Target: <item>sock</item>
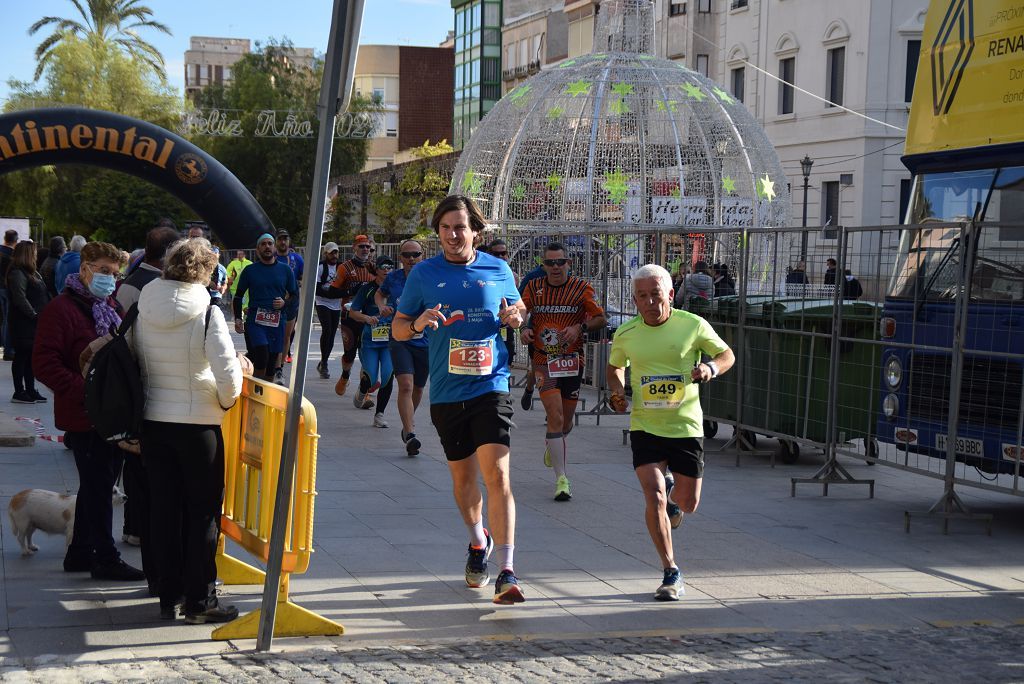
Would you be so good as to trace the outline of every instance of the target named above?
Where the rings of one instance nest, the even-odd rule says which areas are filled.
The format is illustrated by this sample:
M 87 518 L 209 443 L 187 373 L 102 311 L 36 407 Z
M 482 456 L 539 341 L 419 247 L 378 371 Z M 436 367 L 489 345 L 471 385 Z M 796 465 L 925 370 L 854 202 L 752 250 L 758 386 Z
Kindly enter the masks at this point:
M 551 458 L 552 465 L 555 471 L 556 477 L 565 476 L 566 466 L 566 447 L 564 435 L 560 432 L 552 433 L 548 432 L 545 437 L 545 443 Z
M 348 368 L 343 367 L 342 372 L 342 377 L 347 380 L 350 378 L 351 368 L 351 366 L 347 367 Z
M 466 524 L 470 532 L 470 545 L 476 548 L 484 548 L 486 545 L 486 538 L 482 519 L 473 524 Z
M 360 376 L 359 391 L 362 395 L 369 391 L 371 384 L 369 375 L 365 372 L 362 372 Z
M 513 571 L 513 567 L 514 545 L 510 544 L 495 544 L 495 558 L 502 571 L 506 570 Z

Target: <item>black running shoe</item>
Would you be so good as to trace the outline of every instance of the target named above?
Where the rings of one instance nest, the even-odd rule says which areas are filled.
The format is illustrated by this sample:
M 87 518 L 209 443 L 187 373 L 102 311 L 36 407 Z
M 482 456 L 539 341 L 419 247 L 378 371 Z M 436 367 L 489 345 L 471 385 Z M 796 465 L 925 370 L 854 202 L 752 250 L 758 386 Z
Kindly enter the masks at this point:
M 468 586 L 478 588 L 486 586 L 490 578 L 487 563 L 494 546 L 493 539 L 485 528 L 484 532 L 486 540 L 484 548 L 474 548 L 471 544 L 468 548 L 465 570 L 465 579 Z
M 528 389 L 524 391 L 521 400 L 521 405 L 524 410 L 531 410 L 532 406 L 533 389 Z
M 421 443 L 416 437 L 414 433 L 405 433 L 403 430 L 402 435 L 406 447 L 407 455 L 411 457 L 419 454 Z
M 525 602 L 525 598 L 517 578 L 512 570 L 502 570 L 495 583 L 495 594 L 493 599 L 493 603 L 501 605 L 508 605 Z
M 217 605 L 199 612 L 186 612 L 185 617 L 185 623 L 190 624 L 222 623 L 231 621 L 238 617 L 239 612 L 237 608 L 232 606 Z

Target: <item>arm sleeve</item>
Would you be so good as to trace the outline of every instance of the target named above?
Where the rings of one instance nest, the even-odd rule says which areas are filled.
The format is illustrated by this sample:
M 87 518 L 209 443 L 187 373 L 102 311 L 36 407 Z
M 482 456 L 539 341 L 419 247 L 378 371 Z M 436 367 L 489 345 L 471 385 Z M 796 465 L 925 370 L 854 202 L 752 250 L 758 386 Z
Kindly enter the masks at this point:
M 422 270 L 418 270 L 414 268 L 410 273 L 408 277 L 399 302 L 398 311 L 404 315 L 415 318 L 427 308 L 423 298 L 421 279 Z
M 298 297 L 298 287 L 295 275 L 292 273 L 291 269 L 288 269 L 287 283 L 286 287 L 286 291 L 294 297 Z
M 24 271 L 17 267 L 15 270 L 9 271 L 8 278 L 8 295 L 12 306 L 28 319 L 35 319 L 37 315 L 27 298 L 27 293 L 28 279 Z
M 242 371 L 228 329 L 224 316 L 219 307 L 214 306 L 211 311 L 209 327 L 206 331 L 204 351 L 216 381 L 218 400 L 222 408 L 230 408 L 241 393 L 242 385 Z

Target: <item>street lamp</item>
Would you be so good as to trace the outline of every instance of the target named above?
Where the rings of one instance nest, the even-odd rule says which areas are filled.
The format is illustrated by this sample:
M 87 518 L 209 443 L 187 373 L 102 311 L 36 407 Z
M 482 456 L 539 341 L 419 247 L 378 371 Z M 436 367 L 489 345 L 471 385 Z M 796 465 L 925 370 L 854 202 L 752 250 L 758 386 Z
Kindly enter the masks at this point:
M 807 220 L 808 197 L 809 185 L 809 178 L 814 161 L 807 154 L 800 162 L 803 179 L 803 197 L 802 226 L 804 229 L 801 235 L 801 261 L 806 261 L 808 245 Z

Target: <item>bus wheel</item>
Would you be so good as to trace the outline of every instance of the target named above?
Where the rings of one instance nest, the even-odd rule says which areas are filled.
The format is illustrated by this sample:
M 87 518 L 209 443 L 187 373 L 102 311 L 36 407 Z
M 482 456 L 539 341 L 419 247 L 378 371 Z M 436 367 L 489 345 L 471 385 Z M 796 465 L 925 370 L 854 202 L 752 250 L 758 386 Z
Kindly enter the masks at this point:
M 795 464 L 799 458 L 799 446 L 796 442 L 792 442 L 787 440 L 779 440 L 779 444 L 776 453 L 777 457 L 785 464 L 790 465 Z
M 876 439 L 870 438 L 865 438 L 865 448 L 866 462 L 868 466 L 874 466 L 879 455 L 879 445 Z
M 713 438 L 717 435 L 718 429 L 718 422 L 709 420 L 703 420 L 703 430 L 705 438 Z
M 756 435 L 752 431 L 740 430 L 738 434 L 738 448 L 742 451 L 748 451 L 756 449 Z

